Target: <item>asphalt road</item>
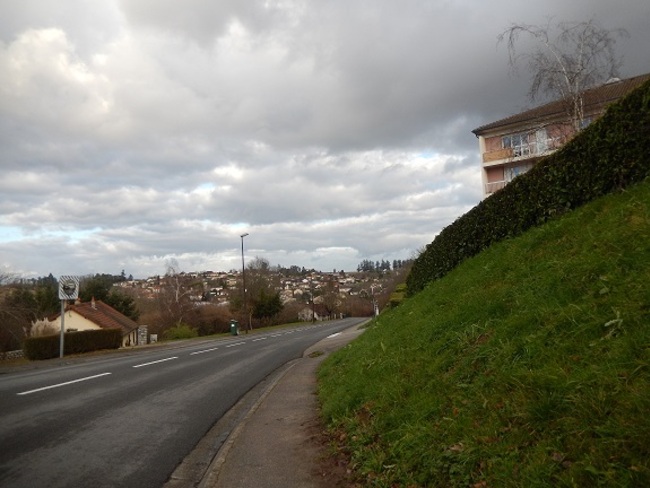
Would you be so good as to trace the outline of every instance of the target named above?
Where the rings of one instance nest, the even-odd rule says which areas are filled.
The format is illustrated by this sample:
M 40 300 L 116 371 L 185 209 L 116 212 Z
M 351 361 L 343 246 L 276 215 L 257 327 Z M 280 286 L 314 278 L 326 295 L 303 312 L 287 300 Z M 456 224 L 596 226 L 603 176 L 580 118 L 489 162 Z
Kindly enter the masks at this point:
M 352 318 L 269 332 L 262 332 L 223 339 L 177 344 L 173 346 L 142 350 L 134 354 L 117 354 L 80 361 L 58 362 L 50 367 L 0 374 L 0 484 L 3 488 L 76 487 L 162 487 L 176 467 L 210 429 L 244 394 L 285 363 L 300 356 L 307 347 L 332 334 L 365 320 Z

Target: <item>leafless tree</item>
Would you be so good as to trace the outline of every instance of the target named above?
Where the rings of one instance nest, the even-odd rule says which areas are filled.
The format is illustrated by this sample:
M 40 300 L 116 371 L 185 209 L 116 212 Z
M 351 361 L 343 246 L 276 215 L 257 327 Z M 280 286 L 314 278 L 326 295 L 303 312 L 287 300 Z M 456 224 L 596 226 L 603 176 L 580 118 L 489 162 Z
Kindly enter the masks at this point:
M 15 281 L 16 277 L 13 274 L 4 272 L 0 272 L 0 286 L 11 283 L 11 282 Z
M 614 48 L 617 38 L 630 35 L 623 29 L 607 29 L 601 26 L 593 19 L 580 22 L 562 22 L 554 23 L 552 18 L 543 26 L 514 23 L 497 37 L 499 43 L 506 42 L 508 47 L 510 67 L 514 70 L 521 61 L 526 61 L 532 77 L 529 93 L 531 100 L 537 100 L 542 94 L 566 102 L 566 113 L 570 118 L 575 129 L 578 130 L 584 117 L 584 107 L 582 95 L 585 89 L 595 86 L 617 76 L 622 62 L 621 58 L 616 56 Z M 532 52 L 519 53 L 516 48 L 522 35 L 532 39 L 537 46 Z
M 246 298 L 245 309 L 248 316 L 246 319 L 248 329 L 252 331 L 252 319 L 254 314 L 254 310 L 260 305 L 262 301 L 268 300 L 278 293 L 279 285 L 279 277 L 270 264 L 268 260 L 256 256 L 246 267 Z
M 158 327 L 154 326 L 152 330 L 163 330 L 169 327 L 178 326 L 182 324 L 184 316 L 193 307 L 190 301 L 191 285 L 180 270 L 179 264 L 175 259 L 171 259 L 166 265 L 166 273 L 163 278 L 158 297 L 159 311 L 160 315 Z
M 338 284 L 334 276 L 331 276 L 324 284 L 320 298 L 320 302 L 325 308 L 330 317 L 334 317 L 339 311 L 342 304 L 342 300 L 340 296 Z
M 28 333 L 30 325 L 30 320 L 33 319 L 33 311 L 20 298 L 32 296 L 30 292 L 19 286 L 14 288 L 15 278 L 9 274 L 0 274 L 0 352 L 19 348 L 23 340 Z

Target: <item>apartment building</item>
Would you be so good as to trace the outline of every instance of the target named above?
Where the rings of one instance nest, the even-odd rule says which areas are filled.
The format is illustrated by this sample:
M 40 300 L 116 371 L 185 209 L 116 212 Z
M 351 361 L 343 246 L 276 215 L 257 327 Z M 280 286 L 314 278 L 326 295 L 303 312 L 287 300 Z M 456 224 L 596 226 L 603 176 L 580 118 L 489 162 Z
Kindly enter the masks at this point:
M 650 79 L 650 73 L 622 80 L 613 79 L 602 85 L 588 89 L 582 94 L 584 118 L 579 122 L 579 128 L 572 122 L 568 114 L 565 100 L 554 101 L 482 126 L 472 131 L 479 140 L 479 148 L 481 156 L 483 192 L 485 197 L 501 189 L 516 177 L 528 171 L 543 157 L 557 150 L 573 137 L 578 131 L 587 126 L 604 113 L 608 105 L 616 101 L 634 89 Z

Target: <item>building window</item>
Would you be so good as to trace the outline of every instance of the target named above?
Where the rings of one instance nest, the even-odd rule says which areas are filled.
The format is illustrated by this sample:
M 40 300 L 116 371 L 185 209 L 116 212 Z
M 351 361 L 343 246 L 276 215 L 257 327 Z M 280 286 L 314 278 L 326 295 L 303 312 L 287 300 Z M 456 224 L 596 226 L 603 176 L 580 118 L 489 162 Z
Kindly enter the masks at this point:
M 525 173 L 530 170 L 534 166 L 530 163 L 520 164 L 521 165 L 512 166 L 504 168 L 504 178 L 505 182 L 510 182 L 515 178 Z
M 580 122 L 580 128 L 581 130 L 584 129 L 589 126 L 592 122 L 592 118 L 590 117 L 584 117 Z
M 541 128 L 537 130 L 535 135 L 536 143 L 537 154 L 542 154 L 546 153 L 549 149 L 550 143 L 546 129 L 547 128 Z
M 530 155 L 529 134 L 527 133 L 521 133 L 502 137 L 502 149 L 512 149 L 514 157 L 522 156 Z

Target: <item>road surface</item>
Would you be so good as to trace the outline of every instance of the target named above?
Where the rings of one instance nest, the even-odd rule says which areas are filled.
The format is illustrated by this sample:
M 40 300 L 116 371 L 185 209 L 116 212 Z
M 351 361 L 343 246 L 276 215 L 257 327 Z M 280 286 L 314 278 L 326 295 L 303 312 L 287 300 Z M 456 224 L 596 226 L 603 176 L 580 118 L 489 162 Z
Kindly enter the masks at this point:
M 168 347 L 149 348 L 130 354 L 115 354 L 79 361 L 58 362 L 49 368 L 0 374 L 0 484 L 3 488 L 76 487 L 161 487 L 175 468 L 219 419 L 248 391 L 279 367 L 301 356 L 306 348 L 329 335 L 359 323 L 365 319 L 352 318 L 220 339 L 176 343 Z

